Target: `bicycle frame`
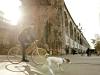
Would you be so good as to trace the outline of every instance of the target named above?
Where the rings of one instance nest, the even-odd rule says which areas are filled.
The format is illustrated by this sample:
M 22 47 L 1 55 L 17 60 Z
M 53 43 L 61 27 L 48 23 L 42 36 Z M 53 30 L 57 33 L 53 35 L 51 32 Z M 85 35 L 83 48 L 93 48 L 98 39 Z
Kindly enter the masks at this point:
M 39 61 L 41 59 L 44 59 L 45 58 L 45 54 L 47 54 L 46 50 L 42 48 L 38 48 L 37 44 L 37 40 L 36 40 L 26 49 L 24 50 L 28 52 L 25 52 L 29 54 L 25 55 L 26 56 L 30 54 L 31 52 L 31 58 L 35 64 L 40 64 Z M 21 56 L 22 48 L 19 46 L 15 46 L 17 47 L 12 47 L 8 52 L 8 60 L 12 63 L 15 64 L 21 63 L 22 61 L 21 57 L 22 55 Z M 16 60 L 16 62 L 14 63 L 14 60 Z M 43 50 L 43 55 L 42 53 Z M 31 48 L 31 49 L 30 50 L 30 48 Z M 13 59 L 12 60 L 12 58 L 13 58 Z M 17 58 L 19 59 L 16 59 Z M 37 60 L 37 58 L 38 58 L 38 59 Z M 17 60 L 18 60 L 18 61 L 17 62 Z M 42 61 L 43 60 L 41 60 L 41 61 Z

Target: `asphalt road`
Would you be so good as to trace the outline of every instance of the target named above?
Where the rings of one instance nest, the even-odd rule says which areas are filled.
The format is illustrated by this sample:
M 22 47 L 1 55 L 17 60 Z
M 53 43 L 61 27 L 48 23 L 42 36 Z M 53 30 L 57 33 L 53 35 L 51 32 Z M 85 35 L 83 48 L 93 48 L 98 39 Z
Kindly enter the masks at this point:
M 100 56 L 91 56 L 91 57 L 76 55 L 67 55 L 66 57 L 70 59 L 72 63 L 70 64 L 63 64 L 63 67 L 64 71 L 57 70 L 56 67 L 57 69 L 56 65 L 52 65 L 54 66 L 52 68 L 55 75 L 100 75 Z M 48 68 L 47 63 L 46 63 L 43 65 L 36 65 L 32 62 L 24 63 L 25 62 L 15 65 L 17 64 L 12 64 L 9 62 L 8 61 L 6 57 L 7 56 L 0 56 L 0 75 L 51 75 L 51 74 Z

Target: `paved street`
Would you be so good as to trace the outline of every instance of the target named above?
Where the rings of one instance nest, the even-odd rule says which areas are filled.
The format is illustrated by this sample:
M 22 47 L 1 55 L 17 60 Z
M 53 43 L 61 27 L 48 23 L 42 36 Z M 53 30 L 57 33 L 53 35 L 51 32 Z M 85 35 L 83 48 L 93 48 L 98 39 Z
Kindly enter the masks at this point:
M 91 56 L 91 57 L 76 55 L 67 55 L 67 57 L 71 59 L 72 64 L 63 64 L 64 71 L 57 70 L 55 65 L 52 66 L 54 67 L 52 67 L 55 74 L 56 75 L 100 75 L 100 55 L 99 57 L 97 56 Z M 48 69 L 47 64 L 40 66 L 42 65 L 36 65 L 31 62 L 26 63 L 22 63 L 15 65 L 17 64 L 13 64 L 9 63 L 7 59 L 6 60 L 6 56 L 0 56 L 0 74 L 3 75 L 51 75 L 51 74 Z

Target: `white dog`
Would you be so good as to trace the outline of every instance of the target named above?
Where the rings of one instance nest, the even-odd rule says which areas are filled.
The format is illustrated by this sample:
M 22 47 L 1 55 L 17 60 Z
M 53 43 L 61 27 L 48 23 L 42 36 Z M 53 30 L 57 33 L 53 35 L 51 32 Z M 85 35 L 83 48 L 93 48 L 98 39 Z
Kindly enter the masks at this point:
M 62 72 L 63 70 L 61 66 L 63 63 L 71 63 L 69 59 L 65 58 L 57 57 L 47 57 L 47 59 L 48 67 L 50 71 L 52 74 L 53 75 L 54 75 L 53 70 L 52 72 L 52 68 L 51 68 L 53 63 L 56 64 L 57 64 L 57 68 L 61 70 Z

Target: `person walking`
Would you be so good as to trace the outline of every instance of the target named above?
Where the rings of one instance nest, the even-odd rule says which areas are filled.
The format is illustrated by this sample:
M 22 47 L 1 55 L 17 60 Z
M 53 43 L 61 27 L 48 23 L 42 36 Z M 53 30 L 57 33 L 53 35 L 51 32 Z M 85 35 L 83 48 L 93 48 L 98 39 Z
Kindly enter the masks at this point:
M 90 49 L 88 48 L 86 52 L 88 57 L 89 56 L 92 55 L 90 53 Z

